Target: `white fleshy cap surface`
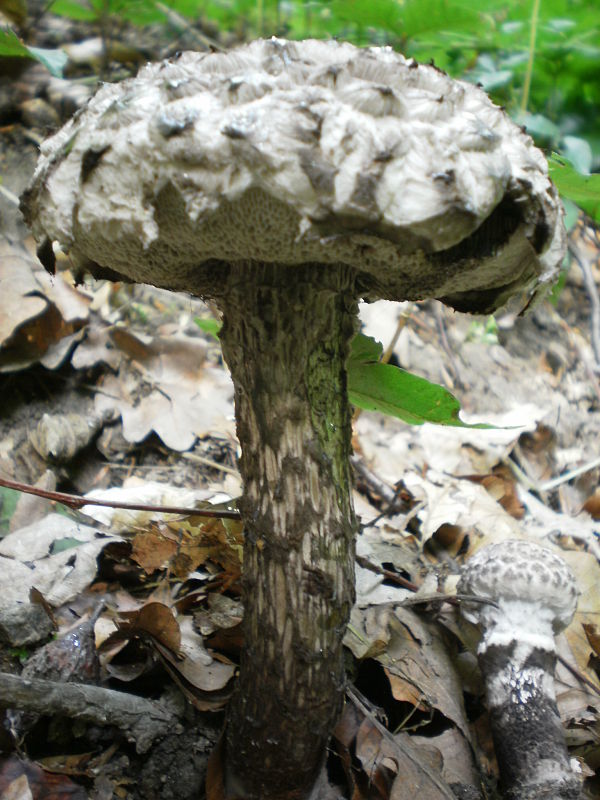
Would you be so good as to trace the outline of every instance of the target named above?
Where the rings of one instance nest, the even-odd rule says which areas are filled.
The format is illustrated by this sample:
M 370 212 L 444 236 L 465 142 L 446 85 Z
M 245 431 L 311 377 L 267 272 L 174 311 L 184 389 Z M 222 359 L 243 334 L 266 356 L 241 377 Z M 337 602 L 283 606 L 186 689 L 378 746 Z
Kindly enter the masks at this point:
M 39 241 L 57 241 L 83 263 L 90 262 L 135 280 L 202 294 L 218 293 L 219 274 L 230 262 L 275 261 L 285 267 L 307 262 L 344 265 L 356 271 L 360 293 L 369 298 L 408 299 L 438 297 L 463 310 L 490 311 L 516 293 L 527 294 L 552 280 L 563 258 L 565 242 L 561 208 L 542 154 L 527 135 L 475 85 L 453 80 L 432 66 L 419 65 L 388 48 L 361 49 L 333 41 L 288 42 L 276 39 L 257 41 L 226 54 L 189 53 L 143 68 L 136 78 L 103 86 L 79 114 L 46 143 L 22 208 Z
M 465 564 L 457 589 L 459 593 L 493 601 L 496 605 L 463 602 L 460 610 L 469 621 L 482 626 L 484 646 L 501 645 L 523 641 L 527 648 L 534 646 L 549 649 L 554 647 L 553 636 L 571 622 L 577 606 L 578 591 L 575 576 L 564 560 L 551 549 L 530 541 L 508 540 L 482 548 Z

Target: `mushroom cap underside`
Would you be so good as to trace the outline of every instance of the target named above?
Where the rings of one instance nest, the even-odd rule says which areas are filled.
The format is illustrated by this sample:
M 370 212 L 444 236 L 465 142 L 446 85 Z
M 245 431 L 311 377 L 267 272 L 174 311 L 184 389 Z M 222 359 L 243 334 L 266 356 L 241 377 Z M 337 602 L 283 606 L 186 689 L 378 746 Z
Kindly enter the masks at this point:
M 137 77 L 102 87 L 86 107 L 43 145 L 38 167 L 21 205 L 38 241 L 56 241 L 84 265 L 90 263 L 132 280 L 215 296 L 230 263 L 275 262 L 290 270 L 296 264 L 338 265 L 356 272 L 358 292 L 369 299 L 419 299 L 438 296 L 461 310 L 488 312 L 516 294 L 526 295 L 552 281 L 564 255 L 565 239 L 560 205 L 542 154 L 524 132 L 477 87 L 450 78 L 433 67 L 418 64 L 387 48 L 359 49 L 349 44 L 330 41 L 290 42 L 276 39 L 257 41 L 225 54 L 190 53 L 143 68 Z
M 536 609 L 543 610 L 555 632 L 561 630 L 570 623 L 577 605 L 578 592 L 576 580 L 572 571 L 565 561 L 554 551 L 537 543 L 523 540 L 506 540 L 480 549 L 464 566 L 458 586 L 459 593 L 495 601 L 500 607 L 499 614 L 504 614 L 509 607 L 516 608 L 516 604 L 530 608 L 524 611 L 524 622 L 529 625 Z M 493 606 L 483 604 L 465 603 L 463 611 L 470 621 L 479 622 L 493 619 L 496 613 Z

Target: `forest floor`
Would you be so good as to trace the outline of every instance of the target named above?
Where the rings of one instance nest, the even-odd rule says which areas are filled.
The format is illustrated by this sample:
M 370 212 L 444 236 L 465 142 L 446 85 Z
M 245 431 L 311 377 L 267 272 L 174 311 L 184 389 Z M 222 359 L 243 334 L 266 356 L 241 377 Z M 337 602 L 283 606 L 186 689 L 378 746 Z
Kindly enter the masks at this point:
M 363 411 L 354 421 L 355 506 L 362 525 L 357 548 L 357 601 L 345 641 L 351 690 L 332 744 L 328 775 L 337 797 L 411 799 L 418 784 L 423 798 L 494 798 L 497 770 L 473 647 L 474 635 L 444 598 L 454 591 L 461 565 L 482 545 L 510 538 L 531 538 L 559 551 L 575 572 L 581 592 L 576 617 L 560 639 L 556 695 L 570 751 L 582 768 L 587 799 L 600 796 L 600 472 L 600 390 L 599 247 L 597 233 L 581 218 L 570 232 L 571 262 L 562 290 L 525 317 L 478 318 L 459 315 L 435 302 L 362 305 L 363 331 L 393 349 L 392 362 L 446 387 L 461 401 L 463 420 L 492 423 L 491 429 L 408 426 L 395 419 Z M 28 678 L 13 689 L 18 709 L 6 710 L 0 733 L 0 797 L 72 797 L 183 800 L 202 797 L 208 757 L 217 742 L 239 657 L 242 608 L 239 591 L 243 535 L 239 521 L 86 506 L 82 513 L 63 503 L 0 488 L 0 671 Z M 126 502 L 193 508 L 204 502 L 229 505 L 241 492 L 231 383 L 211 328 L 215 319 L 202 301 L 149 287 L 74 280 L 68 259 L 59 260 L 57 277 L 49 277 L 35 258 L 35 245 L 20 216 L 16 200 L 31 178 L 40 141 L 86 101 L 99 77 L 122 77 L 143 61 L 205 44 L 215 31 L 133 31 L 120 27 L 108 59 L 94 27 L 45 14 L 36 20 L 37 46 L 65 46 L 69 55 L 65 79 L 52 78 L 41 65 L 25 59 L 3 60 L 0 94 L 0 477 L 41 488 Z M 83 719 L 65 681 L 89 687 Z M 127 716 L 109 689 L 129 695 Z M 0 707 L 7 707 L 6 690 L 0 683 Z M 62 685 L 57 700 L 49 689 Z

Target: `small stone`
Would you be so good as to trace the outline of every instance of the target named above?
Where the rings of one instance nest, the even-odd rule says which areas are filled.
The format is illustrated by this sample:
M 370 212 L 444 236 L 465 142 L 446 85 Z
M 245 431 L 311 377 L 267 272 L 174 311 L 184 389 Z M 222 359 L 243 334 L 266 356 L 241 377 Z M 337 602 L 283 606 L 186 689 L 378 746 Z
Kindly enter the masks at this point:
M 18 647 L 35 644 L 47 638 L 54 629 L 53 623 L 44 609 L 41 605 L 29 603 L 14 603 L 0 610 L 0 640 L 14 647 Z
M 53 130 L 59 127 L 60 121 L 58 114 L 50 104 L 41 98 L 32 98 L 21 103 L 21 115 L 23 122 L 29 127 L 45 130 Z

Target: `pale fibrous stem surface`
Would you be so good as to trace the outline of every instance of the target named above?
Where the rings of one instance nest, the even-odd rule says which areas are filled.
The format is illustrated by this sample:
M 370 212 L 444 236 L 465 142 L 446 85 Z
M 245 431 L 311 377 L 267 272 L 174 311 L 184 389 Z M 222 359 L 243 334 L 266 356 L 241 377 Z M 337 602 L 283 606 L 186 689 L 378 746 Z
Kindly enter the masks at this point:
M 269 264 L 246 264 L 230 269 L 223 294 L 217 299 L 225 317 L 221 335 L 223 352 L 234 381 L 237 429 L 242 451 L 240 467 L 245 487 L 240 507 L 245 524 L 244 574 L 245 641 L 238 687 L 230 708 L 227 729 L 227 765 L 237 789 L 249 797 L 302 797 L 308 794 L 322 761 L 330 732 L 341 707 L 344 683 L 342 639 L 354 599 L 354 539 L 356 526 L 352 503 L 350 469 L 351 430 L 346 381 L 346 361 L 355 326 L 357 307 L 351 269 L 311 264 L 292 268 Z

